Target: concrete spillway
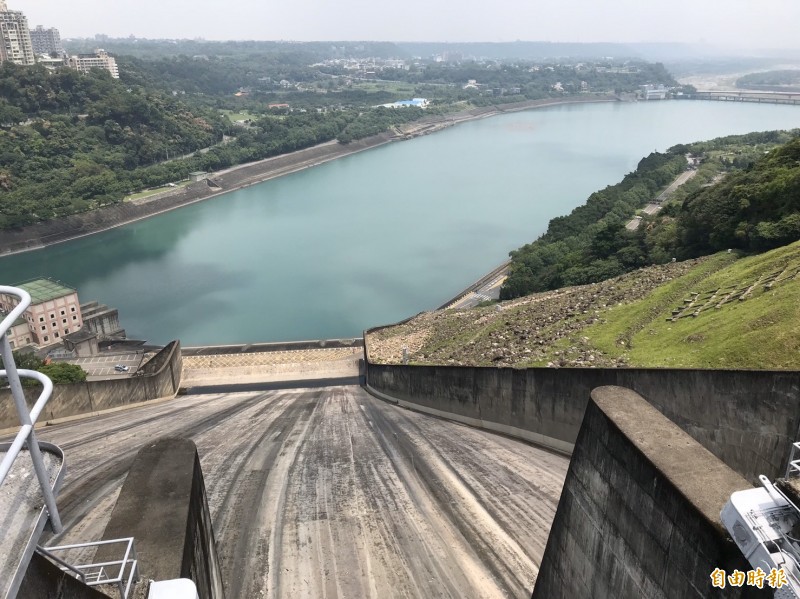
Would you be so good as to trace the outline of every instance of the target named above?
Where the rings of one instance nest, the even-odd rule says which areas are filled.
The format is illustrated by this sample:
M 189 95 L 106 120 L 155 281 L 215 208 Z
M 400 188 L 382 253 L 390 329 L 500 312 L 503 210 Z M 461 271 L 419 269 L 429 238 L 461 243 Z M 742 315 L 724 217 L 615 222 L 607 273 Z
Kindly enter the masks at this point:
M 182 435 L 193 439 L 199 448 L 227 597 L 521 597 L 531 593 L 567 468 L 568 459 L 507 438 L 390 406 L 371 397 L 356 386 L 190 397 L 47 428 L 41 437 L 60 444 L 69 458 L 69 473 L 59 502 L 68 531 L 59 542 L 100 537 L 128 468 L 138 448 L 164 435 Z

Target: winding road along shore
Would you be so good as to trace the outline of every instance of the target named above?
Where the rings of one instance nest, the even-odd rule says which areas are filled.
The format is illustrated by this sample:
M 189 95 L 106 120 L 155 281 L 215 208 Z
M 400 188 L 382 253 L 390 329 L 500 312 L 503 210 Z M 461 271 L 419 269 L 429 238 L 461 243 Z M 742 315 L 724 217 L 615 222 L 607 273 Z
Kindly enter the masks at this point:
M 306 389 L 181 397 L 171 401 L 41 429 L 41 438 L 64 448 L 68 467 L 65 485 L 58 501 L 67 532 L 57 541 L 63 543 L 100 538 L 133 456 L 145 444 L 165 435 L 189 437 L 198 445 L 228 598 L 409 597 L 495 598 L 530 596 L 567 470 L 569 459 L 515 440 L 395 407 L 373 398 L 357 386 Z
M 0 256 L 34 250 L 107 230 L 211 198 L 268 180 L 389 143 L 435 132 L 459 123 L 504 113 L 563 104 L 606 102 L 619 101 L 616 96 L 597 95 L 537 100 L 474 109 L 447 115 L 425 118 L 404 126 L 402 131 L 381 134 L 344 145 L 334 141 L 252 163 L 234 166 L 208 175 L 217 184 L 211 187 L 204 181 L 149 199 L 119 203 L 78 214 L 17 229 L 0 230 Z

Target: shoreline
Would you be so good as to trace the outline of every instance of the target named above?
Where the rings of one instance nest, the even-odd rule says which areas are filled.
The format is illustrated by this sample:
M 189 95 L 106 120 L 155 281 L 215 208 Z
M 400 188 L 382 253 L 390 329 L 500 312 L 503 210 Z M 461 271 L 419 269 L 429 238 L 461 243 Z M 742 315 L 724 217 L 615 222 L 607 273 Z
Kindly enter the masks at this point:
M 504 271 L 509 270 L 511 265 L 511 260 L 509 257 L 501 264 L 481 277 L 458 294 L 447 301 L 432 311 L 438 311 L 447 309 L 451 305 L 465 297 L 474 291 L 478 290 L 492 279 L 498 276 Z
M 172 193 L 147 200 L 119 203 L 78 214 L 17 229 L 0 231 L 0 258 L 36 250 L 99 233 L 136 222 L 260 183 L 397 141 L 403 141 L 437 132 L 461 123 L 513 112 L 559 105 L 612 102 L 620 101 L 614 95 L 594 95 L 587 97 L 576 97 L 536 100 L 472 109 L 452 114 L 425 118 L 404 126 L 405 132 L 386 132 L 344 145 L 334 140 L 293 152 L 231 167 L 208 174 L 208 179 L 216 185 L 214 190 L 206 180 L 194 183 Z

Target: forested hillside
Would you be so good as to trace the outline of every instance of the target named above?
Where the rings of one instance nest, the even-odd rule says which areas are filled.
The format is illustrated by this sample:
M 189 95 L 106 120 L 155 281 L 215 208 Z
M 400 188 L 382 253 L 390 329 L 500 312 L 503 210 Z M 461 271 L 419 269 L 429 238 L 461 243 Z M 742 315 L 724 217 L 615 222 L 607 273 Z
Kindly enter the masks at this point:
M 509 299 L 535 292 L 600 281 L 648 265 L 696 257 L 731 248 L 755 252 L 785 245 L 800 238 L 800 132 L 777 132 L 773 131 L 676 146 L 662 154 L 652 154 L 641 161 L 636 171 L 626 176 L 621 183 L 592 194 L 585 205 L 574 210 L 570 215 L 553 219 L 544 236 L 512 253 L 512 271 L 502 290 L 501 299 Z M 624 224 L 687 166 L 685 154 L 702 157 L 706 177 L 695 177 L 695 183 L 676 195 L 684 201 L 670 203 L 656 216 L 644 217 L 638 229 L 629 232 Z
M 675 237 L 677 242 L 674 251 L 681 258 L 702 255 L 728 248 L 736 248 L 751 252 L 763 251 L 784 245 L 800 239 L 800 136 L 768 154 L 748 169 L 732 174 L 717 185 L 702 190 L 687 199 L 676 217 Z
M 784 90 L 788 91 L 797 89 L 800 85 L 800 70 L 793 69 L 791 70 L 777 70 L 753 73 L 748 74 L 736 80 L 736 87 L 747 89 Z
M 532 99 L 635 90 L 641 83 L 676 83 L 662 65 L 642 62 L 530 62 L 467 58 L 440 64 L 436 58 L 409 57 L 394 44 L 351 42 L 344 43 L 222 42 L 108 39 L 102 41 L 118 61 L 120 80 L 99 69 L 86 75 L 64 68 L 54 73 L 41 66 L 24 67 L 5 62 L 0 68 L 0 230 L 45 221 L 119 202 L 139 192 L 152 195 L 187 179 L 189 171 L 214 171 L 335 140 L 348 143 L 424 117 Z M 421 95 L 431 101 L 425 111 L 419 108 L 390 109 L 380 105 Z M 69 52 L 93 50 L 96 40 L 70 41 Z
M 216 111 L 191 107 L 171 96 L 158 91 L 127 87 L 100 70 L 85 76 L 69 69 L 53 74 L 41 67 L 22 67 L 6 62 L 0 66 L 0 215 L 0 227 L 16 226 L 75 212 L 122 199 L 123 194 L 149 185 L 184 177 L 189 172 L 188 165 L 175 169 L 157 164 L 169 157 L 192 152 L 219 142 L 228 125 Z
M 0 228 L 16 227 L 84 211 L 110 203 L 121 202 L 126 195 L 139 190 L 185 179 L 192 170 L 211 171 L 300 149 L 338 138 L 343 143 L 379 133 L 391 126 L 421 117 L 422 110 L 413 107 L 399 111 L 382 108 L 325 112 L 301 111 L 284 114 L 267 114 L 254 118 L 246 129 L 237 128 L 216 109 L 209 108 L 191 96 L 175 96 L 152 85 L 145 87 L 114 79 L 99 69 L 85 76 L 68 69 L 53 74 L 40 67 L 20 67 L 7 62 L 0 66 Z M 236 135 L 236 139 L 221 145 L 225 133 Z M 196 151 L 212 147 L 201 154 Z

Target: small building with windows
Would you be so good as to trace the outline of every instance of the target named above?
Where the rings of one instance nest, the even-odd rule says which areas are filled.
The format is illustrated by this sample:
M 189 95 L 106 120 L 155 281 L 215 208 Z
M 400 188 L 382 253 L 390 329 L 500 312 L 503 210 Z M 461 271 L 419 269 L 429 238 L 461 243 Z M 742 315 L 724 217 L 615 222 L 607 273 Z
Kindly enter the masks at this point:
M 13 285 L 28 292 L 31 297 L 31 304 L 23 314 L 21 319 L 27 324 L 29 335 L 20 337 L 19 333 L 16 334 L 15 340 L 31 338 L 25 345 L 32 344 L 44 347 L 61 342 L 64 336 L 80 329 L 83 323 L 77 291 L 51 279 L 41 278 Z M 9 313 L 19 304 L 19 298 L 13 295 L 0 293 L 0 312 Z M 17 348 L 22 346 L 18 341 L 14 344 Z M 16 323 L 13 329 L 17 329 Z
M 669 92 L 669 89 L 662 84 L 657 85 L 648 84 L 640 86 L 640 91 L 643 99 L 648 100 L 662 100 L 666 99 Z
M 6 332 L 12 351 L 31 344 L 31 334 L 27 322 L 23 317 L 19 317 L 9 329 Z M 3 320 L 8 314 L 0 309 L 0 320 Z

